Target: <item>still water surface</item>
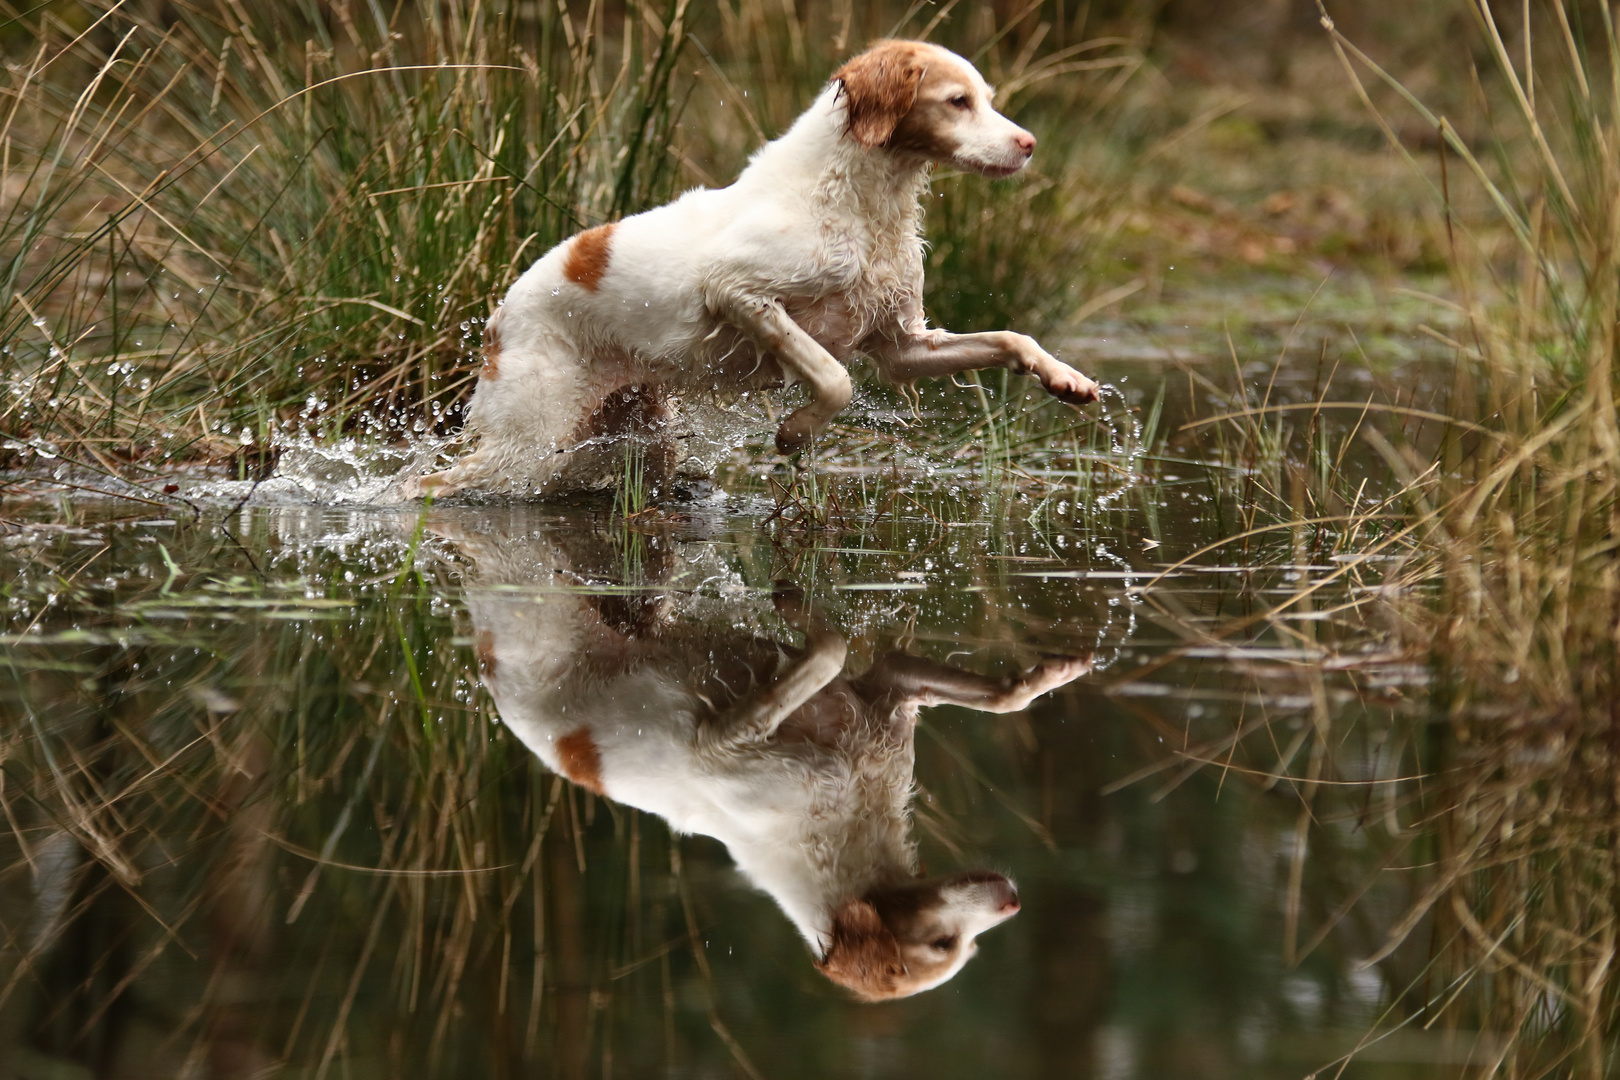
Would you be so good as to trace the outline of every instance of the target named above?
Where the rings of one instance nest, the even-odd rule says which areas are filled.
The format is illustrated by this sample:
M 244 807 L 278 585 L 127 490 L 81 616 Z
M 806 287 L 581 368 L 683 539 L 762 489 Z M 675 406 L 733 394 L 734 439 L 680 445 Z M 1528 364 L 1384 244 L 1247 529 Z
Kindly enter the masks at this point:
M 169 519 L 97 502 L 9 505 L 0 800 L 0 1059 L 16 1077 L 227 1076 L 1293 1077 L 1326 1067 L 1365 1043 L 1342 1076 L 1432 1076 L 1483 1052 L 1478 1037 L 1408 1025 L 1430 957 L 1425 932 L 1369 965 L 1424 879 L 1408 805 L 1434 738 L 1422 712 L 1424 667 L 1386 649 L 1373 606 L 1379 567 L 1287 532 L 1199 554 L 1214 525 L 1208 485 L 1166 481 L 1083 522 L 1006 507 L 971 524 L 897 511 L 826 533 L 761 524 L 769 508 L 735 498 L 674 506 L 629 525 L 599 505 L 363 510 L 271 505 Z

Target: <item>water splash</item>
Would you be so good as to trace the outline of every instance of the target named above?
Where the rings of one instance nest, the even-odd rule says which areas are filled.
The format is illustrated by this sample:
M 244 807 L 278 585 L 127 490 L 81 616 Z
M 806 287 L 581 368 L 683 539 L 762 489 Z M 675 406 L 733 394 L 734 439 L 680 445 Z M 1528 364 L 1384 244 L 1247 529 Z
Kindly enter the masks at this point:
M 729 400 L 703 397 L 694 397 L 681 400 L 677 420 L 677 435 L 681 448 L 681 459 L 677 467 L 678 475 L 689 479 L 708 478 L 742 446 L 753 440 L 768 439 L 775 428 L 762 396 L 743 394 Z
M 273 443 L 279 454 L 273 474 L 254 488 L 251 496 L 253 503 L 302 502 L 330 505 L 387 505 L 402 501 L 397 489 L 402 478 L 431 472 L 452 440 L 420 433 L 401 445 L 363 436 L 347 436 L 337 439 L 321 439 L 306 431 L 278 434 Z

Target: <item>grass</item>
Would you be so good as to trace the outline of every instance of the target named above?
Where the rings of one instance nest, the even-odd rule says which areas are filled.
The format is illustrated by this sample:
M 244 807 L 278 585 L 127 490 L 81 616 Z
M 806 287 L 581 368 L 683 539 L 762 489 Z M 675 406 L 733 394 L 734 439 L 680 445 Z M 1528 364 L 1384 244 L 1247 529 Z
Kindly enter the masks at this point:
M 6 302 L 0 329 L 8 396 L 2 417 L 14 462 L 55 454 L 109 472 L 146 476 L 166 463 L 246 456 L 262 461 L 280 429 L 293 423 L 340 431 L 365 412 L 396 433 L 453 422 L 467 389 L 482 322 L 499 290 L 543 250 L 575 230 L 669 196 L 675 179 L 671 156 L 661 151 L 680 112 L 672 80 L 684 40 L 685 3 L 628 8 L 620 37 L 605 42 L 602 17 L 578 26 L 548 8 L 529 19 L 479 3 L 447 9 L 431 2 L 340 11 L 329 22 L 296 5 L 178 5 L 172 26 L 154 22 L 126 3 L 82 5 L 91 27 L 77 34 L 47 7 L 35 46 L 7 66 L 4 203 L 0 232 Z
M 1250 542 L 1268 533 L 1293 532 L 1297 566 L 1328 561 L 1316 583 L 1384 566 L 1340 617 L 1374 601 L 1388 647 L 1423 661 L 1432 673 L 1425 707 L 1437 724 L 1393 758 L 1427 780 L 1404 800 L 1392 837 L 1420 847 L 1433 870 L 1390 915 L 1362 963 L 1382 968 L 1400 990 L 1384 1017 L 1386 1031 L 1413 1021 L 1459 1034 L 1489 1033 L 1468 1062 L 1472 1076 L 1610 1076 L 1620 992 L 1613 975 L 1618 808 L 1615 802 L 1616 648 L 1620 593 L 1615 567 L 1620 431 L 1615 405 L 1620 266 L 1613 209 L 1620 196 L 1620 45 L 1610 15 L 1551 6 L 1506 26 L 1483 4 L 1465 6 L 1482 69 L 1474 75 L 1486 121 L 1469 138 L 1331 24 L 1327 27 L 1346 78 L 1392 146 L 1432 188 L 1431 242 L 1444 251 L 1458 318 L 1450 377 L 1433 409 L 1370 401 L 1351 425 L 1331 424 L 1324 394 L 1302 404 L 1272 402 L 1270 383 L 1233 392 L 1207 386 L 1224 403 L 1178 435 L 1215 450 L 1210 482 L 1226 536 L 1216 543 L 1247 565 Z M 1330 709 L 1319 709 L 1275 769 L 1306 748 L 1287 946 L 1293 952 L 1305 842 L 1329 831 L 1310 817 L 1322 783 L 1354 783 Z M 1320 615 L 1305 584 L 1279 601 L 1260 596 L 1239 619 L 1185 630 L 1202 643 L 1246 638 L 1259 622 L 1315 648 Z M 1439 141 L 1438 161 L 1416 159 L 1402 131 L 1425 124 Z M 1410 937 L 1428 941 L 1428 964 L 1388 966 Z M 1345 900 L 1350 906 L 1391 874 L 1376 869 Z M 1354 1053 L 1315 1076 L 1334 1075 Z
M 1615 406 L 1619 263 L 1614 212 L 1620 189 L 1620 42 L 1607 7 L 1596 17 L 1556 5 L 1537 19 L 1503 27 L 1484 4 L 1475 10 L 1476 32 L 1508 102 L 1494 118 L 1493 160 L 1482 160 L 1447 121 L 1408 96 L 1410 106 L 1437 129 L 1459 164 L 1438 196 L 1466 178 L 1485 190 L 1514 241 L 1511 258 L 1482 245 L 1447 214 L 1448 248 L 1469 334 L 1457 351 L 1456 406 L 1462 419 L 1490 427 L 1499 440 L 1446 439 L 1436 452 L 1437 478 L 1414 513 L 1425 539 L 1425 576 L 1443 584 L 1436 603 L 1400 605 L 1407 632 L 1428 643 L 1437 668 L 1434 706 L 1450 723 L 1455 741 L 1442 798 L 1458 809 L 1432 817 L 1439 837 L 1437 880 L 1392 931 L 1392 940 L 1423 916 L 1458 943 L 1445 957 L 1442 979 L 1480 984 L 1478 1023 L 1505 1036 L 1488 1070 L 1516 1076 L 1543 1069 L 1595 1078 L 1610 1070 L 1620 990 L 1611 973 L 1616 919 L 1615 855 L 1620 808 L 1615 804 L 1613 738 L 1620 721 L 1616 647 L 1620 594 L 1615 568 L 1620 425 Z M 1349 42 L 1334 38 L 1351 78 L 1389 78 Z

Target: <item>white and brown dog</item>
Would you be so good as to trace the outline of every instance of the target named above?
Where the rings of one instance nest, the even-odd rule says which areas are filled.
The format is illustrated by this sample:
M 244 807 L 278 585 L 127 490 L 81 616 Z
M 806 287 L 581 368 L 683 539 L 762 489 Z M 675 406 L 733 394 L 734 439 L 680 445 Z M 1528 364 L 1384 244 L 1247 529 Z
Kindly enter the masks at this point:
M 532 494 L 602 485 L 625 452 L 615 441 L 630 433 L 653 447 L 647 461 L 655 476 L 675 463 L 667 430 L 671 394 L 739 390 L 803 382 L 810 399 L 781 423 L 775 442 L 784 454 L 800 450 L 849 403 L 853 391 L 845 363 L 859 353 L 870 357 L 884 378 L 896 383 L 996 366 L 1033 376 L 1056 397 L 1075 405 L 1096 401 L 1098 385 L 1023 335 L 1006 331 L 961 335 L 928 328 L 924 314 L 920 196 L 935 162 L 997 178 L 1018 173 L 1034 153 L 1035 137 L 994 110 L 990 86 L 966 60 L 938 46 L 918 41 L 883 41 L 846 63 L 786 134 L 761 149 L 729 188 L 692 190 L 671 204 L 582 232 L 549 251 L 518 279 L 484 329 L 484 365 L 468 412 L 467 430 L 477 438 L 476 450 L 445 471 L 406 482 L 406 493 Z
M 951 703 L 987 712 L 1013 712 L 1089 670 L 1084 656 L 1046 662 L 1016 677 L 993 679 L 895 651 L 882 656 L 861 675 L 845 674 L 846 642 L 793 593 L 778 593 L 777 610 L 807 638 L 802 650 L 735 628 L 741 614 L 730 604 L 717 620 L 697 620 L 657 591 L 580 588 L 613 583 L 616 554 L 600 540 L 473 531 L 438 513 L 429 525 L 477 566 L 466 593 L 481 674 L 505 725 L 552 770 L 591 791 L 659 816 L 677 833 L 700 833 L 720 840 L 745 876 L 775 899 L 811 948 L 819 971 L 865 1000 L 894 999 L 934 987 L 955 975 L 976 950 L 975 937 L 1019 911 L 1017 892 L 1005 875 L 981 870 L 924 878 L 911 834 L 915 724 L 920 706 Z

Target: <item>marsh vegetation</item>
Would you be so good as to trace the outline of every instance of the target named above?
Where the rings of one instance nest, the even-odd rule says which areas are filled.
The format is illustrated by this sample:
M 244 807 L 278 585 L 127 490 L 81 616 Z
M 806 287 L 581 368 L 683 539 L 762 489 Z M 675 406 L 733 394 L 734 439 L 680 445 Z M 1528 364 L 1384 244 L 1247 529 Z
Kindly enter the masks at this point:
M 1620 45 L 1607 3 L 1422 1 L 1395 15 L 1364 5 L 1297 5 L 965 4 L 583 3 L 0 1 L 0 494 L 0 651 L 0 1075 L 584 1074 L 1606 1077 L 1615 1070 L 1620 606 L 1615 348 L 1620 316 Z M 692 402 L 692 418 L 713 433 L 714 489 L 686 501 L 649 501 L 631 451 L 619 490 L 566 505 L 380 509 L 357 505 L 393 469 L 449 452 L 492 301 L 533 258 L 570 233 L 733 175 L 751 149 L 789 123 L 841 57 L 883 33 L 933 37 L 975 59 L 1041 146 L 1034 174 L 1007 185 L 940 173 L 928 202 L 930 314 L 955 329 L 1013 326 L 1057 342 L 1110 389 L 1084 416 L 993 375 L 904 395 L 865 381 L 856 409 L 796 463 L 770 452 L 774 400 Z M 1086 650 L 1095 672 L 1012 718 L 928 712 L 918 743 L 916 814 L 925 863 L 998 862 L 1019 880 L 1025 905 L 951 988 L 902 1005 L 856 1007 L 818 983 L 791 931 L 736 879 L 720 849 L 553 777 L 505 731 L 483 686 L 463 596 L 476 585 L 466 534 L 582 534 L 611 555 L 576 587 L 648 617 L 796 641 L 768 598 L 784 578 L 824 603 L 860 666 L 893 646 L 994 674 Z

